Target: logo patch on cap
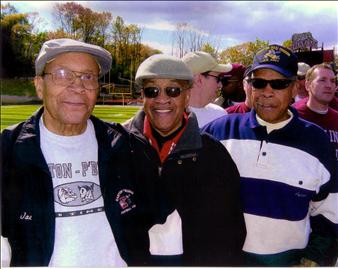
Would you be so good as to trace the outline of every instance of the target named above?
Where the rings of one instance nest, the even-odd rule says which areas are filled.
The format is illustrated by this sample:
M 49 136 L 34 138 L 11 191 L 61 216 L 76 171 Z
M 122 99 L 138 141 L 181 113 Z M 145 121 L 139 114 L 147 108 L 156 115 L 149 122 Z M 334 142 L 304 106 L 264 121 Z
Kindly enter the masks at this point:
M 298 68 L 297 64 L 298 60 L 296 55 L 289 50 L 289 49 L 279 45 L 271 45 L 264 48 L 257 52 L 254 58 L 252 66 L 251 71 L 254 71 L 258 69 L 265 68 L 271 69 L 282 74 L 283 76 L 287 77 L 291 77 L 296 76 Z
M 277 52 L 279 54 L 277 51 L 273 50 L 269 50 L 264 56 L 262 60 L 262 62 L 272 62 L 270 61 L 278 62 L 280 60 L 280 56 L 278 54 L 277 56 Z
M 261 62 L 279 62 L 281 57 L 281 53 L 285 54 L 288 58 L 290 55 L 290 53 L 289 53 L 284 49 L 282 47 L 276 46 L 270 46 L 269 50 L 265 53 Z

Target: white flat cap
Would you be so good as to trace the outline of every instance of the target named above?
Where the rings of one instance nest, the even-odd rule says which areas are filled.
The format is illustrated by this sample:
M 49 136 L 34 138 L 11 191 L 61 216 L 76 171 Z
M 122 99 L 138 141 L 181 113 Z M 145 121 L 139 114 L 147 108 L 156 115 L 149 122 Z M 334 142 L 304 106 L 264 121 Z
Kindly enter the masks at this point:
M 46 63 L 56 57 L 57 55 L 68 52 L 80 52 L 87 53 L 93 56 L 96 60 L 100 68 L 100 74 L 101 76 L 105 74 L 109 71 L 111 66 L 112 60 L 111 54 L 105 49 L 101 47 L 96 45 L 90 44 L 75 40 L 66 38 L 60 39 L 53 39 L 45 42 L 42 46 L 38 56 L 35 61 L 35 67 L 36 75 L 42 75 L 45 67 Z

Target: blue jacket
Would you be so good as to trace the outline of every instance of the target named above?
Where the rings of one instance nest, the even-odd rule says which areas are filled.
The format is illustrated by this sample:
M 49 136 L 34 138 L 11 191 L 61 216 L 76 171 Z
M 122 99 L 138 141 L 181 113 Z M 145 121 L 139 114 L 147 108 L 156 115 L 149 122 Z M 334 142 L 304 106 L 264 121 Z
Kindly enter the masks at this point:
M 326 134 L 320 127 L 299 118 L 297 113 L 294 109 L 290 108 L 293 114 L 291 121 L 283 128 L 267 132 L 266 127 L 260 125 L 256 119 L 256 113 L 253 109 L 250 113 L 228 115 L 216 120 L 204 127 L 203 131 L 211 134 L 221 141 L 230 153 L 239 170 L 241 178 L 241 193 L 247 230 L 247 235 L 244 248 L 253 264 L 263 266 L 289 266 L 299 264 L 302 257 L 312 260 L 322 265 L 330 265 L 337 255 L 336 250 L 334 250 L 338 227 L 337 178 L 335 170 L 335 162 L 334 149 L 331 145 Z

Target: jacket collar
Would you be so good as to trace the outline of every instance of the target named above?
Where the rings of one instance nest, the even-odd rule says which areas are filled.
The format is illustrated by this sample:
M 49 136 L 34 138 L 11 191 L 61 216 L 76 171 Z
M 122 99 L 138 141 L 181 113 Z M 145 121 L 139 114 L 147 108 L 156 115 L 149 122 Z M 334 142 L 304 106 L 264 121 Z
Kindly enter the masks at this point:
M 94 116 L 90 116 L 90 120 L 92 121 L 94 126 L 95 132 L 102 158 L 109 158 L 110 153 L 118 152 L 123 145 L 121 138 L 127 134 L 126 130 L 119 124 L 113 123 L 107 123 L 102 121 Z M 43 159 L 43 155 L 40 146 L 40 136 L 39 121 L 44 111 L 44 107 L 41 107 L 38 111 L 33 114 L 23 125 L 16 142 L 18 146 L 25 146 L 25 153 L 28 149 L 31 157 L 26 160 L 28 162 L 34 164 L 40 163 Z
M 256 128 L 265 128 L 265 127 L 260 125 L 257 120 L 256 116 L 256 112 L 253 108 L 250 112 L 246 113 L 247 116 L 246 121 L 246 125 L 251 128 L 253 129 Z M 290 105 L 288 109 L 292 112 L 293 116 L 293 117 L 289 123 L 287 125 L 280 129 L 281 130 L 283 130 L 288 129 L 296 124 L 299 120 L 299 115 L 296 109 L 291 106 Z
M 40 145 L 40 139 L 39 122 L 44 110 L 42 106 L 28 119 L 24 122 L 21 130 L 15 142 L 15 146 L 19 152 L 22 151 L 18 156 L 23 159 L 23 161 L 33 166 L 37 166 L 49 173 L 48 168 L 43 156 Z M 29 155 L 29 158 L 26 156 Z
M 188 119 L 187 126 L 176 146 L 172 153 L 173 154 L 177 153 L 181 151 L 190 150 L 194 150 L 202 148 L 202 142 L 196 117 L 194 113 L 188 113 Z M 144 120 L 145 114 L 144 110 L 140 110 L 133 118 L 123 125 L 132 133 L 139 138 L 145 141 L 148 140 L 144 137 L 143 132 Z

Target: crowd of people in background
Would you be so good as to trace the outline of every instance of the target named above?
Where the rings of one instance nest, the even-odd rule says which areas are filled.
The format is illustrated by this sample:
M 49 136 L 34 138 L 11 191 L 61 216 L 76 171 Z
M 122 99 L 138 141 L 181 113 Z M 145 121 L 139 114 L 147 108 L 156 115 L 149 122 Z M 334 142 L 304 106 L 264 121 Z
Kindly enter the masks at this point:
M 300 61 L 290 49 L 275 44 L 263 48 L 256 53 L 250 66 L 245 66 L 239 63 L 221 64 L 209 53 L 199 51 L 188 53 L 182 58 L 160 54 L 148 57 L 138 68 L 135 79 L 143 98 L 143 107 L 137 114 L 123 125 L 101 121 L 92 115 L 99 89 L 98 79 L 110 70 L 112 59 L 110 53 L 101 47 L 70 39 L 54 39 L 44 43 L 35 62 L 36 76 L 34 81 L 37 94 L 43 102 L 42 107 L 27 120 L 4 130 L 1 135 L 2 166 L 1 237 L 2 266 L 103 267 L 148 266 L 327 266 L 337 265 L 338 241 L 338 186 L 337 182 L 338 152 L 338 120 L 337 75 L 331 64 L 323 63 L 312 66 Z

